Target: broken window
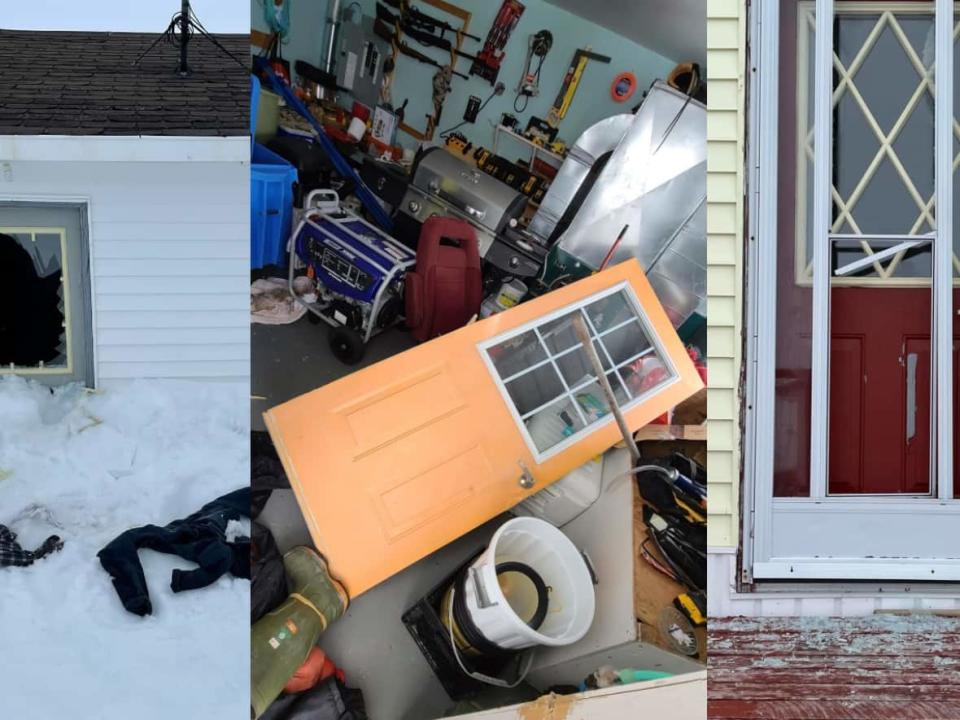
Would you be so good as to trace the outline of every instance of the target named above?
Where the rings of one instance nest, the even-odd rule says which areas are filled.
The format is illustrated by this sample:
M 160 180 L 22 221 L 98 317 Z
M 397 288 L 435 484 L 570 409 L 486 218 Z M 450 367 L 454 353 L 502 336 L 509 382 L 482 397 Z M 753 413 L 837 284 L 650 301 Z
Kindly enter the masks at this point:
M 18 229 L 0 229 L 0 293 L 3 299 L 0 303 L 0 365 L 27 368 L 67 367 L 69 359 L 67 325 L 67 308 L 64 260 L 64 232 L 53 229 Z

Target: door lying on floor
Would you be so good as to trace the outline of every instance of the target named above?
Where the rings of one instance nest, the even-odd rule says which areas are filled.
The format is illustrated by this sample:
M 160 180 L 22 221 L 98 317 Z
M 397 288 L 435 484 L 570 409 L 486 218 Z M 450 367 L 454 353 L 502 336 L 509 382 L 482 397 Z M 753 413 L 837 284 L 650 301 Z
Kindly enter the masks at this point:
M 955 248 L 953 205 L 958 183 L 955 158 L 960 132 L 953 110 L 956 27 L 953 2 L 868 2 L 821 0 L 769 0 L 760 4 L 761 101 L 755 110 L 758 132 L 778 139 L 758 146 L 757 236 L 754 311 L 755 332 L 752 428 L 754 475 L 753 515 L 745 525 L 752 579 L 960 580 L 960 547 L 943 540 L 960 532 L 960 504 L 954 498 L 955 359 L 956 275 L 960 267 Z
M 572 322 L 578 315 L 585 322 L 616 398 L 630 426 L 641 427 L 698 390 L 703 384 L 636 261 L 630 261 L 428 342 L 268 411 L 264 417 L 316 544 L 352 596 L 358 594 L 512 506 L 618 442 L 620 435 Z
M 79 381 L 92 388 L 94 383 L 90 296 L 91 292 L 87 240 L 84 230 L 83 207 L 40 203 L 0 203 L 0 294 L 4 299 L 0 312 L 0 374 L 23 375 L 51 385 Z

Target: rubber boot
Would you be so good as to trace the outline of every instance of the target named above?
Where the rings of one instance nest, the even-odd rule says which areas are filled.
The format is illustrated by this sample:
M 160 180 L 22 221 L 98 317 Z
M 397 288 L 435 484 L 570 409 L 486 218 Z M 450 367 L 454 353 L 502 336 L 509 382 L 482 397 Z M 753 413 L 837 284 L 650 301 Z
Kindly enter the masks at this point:
M 330 576 L 326 563 L 320 555 L 310 548 L 303 546 L 288 551 L 283 558 L 291 594 L 283 604 L 257 621 L 251 629 L 251 716 L 258 719 L 279 695 L 288 681 L 307 658 L 322 632 L 345 612 L 349 602 L 347 594 L 342 585 Z

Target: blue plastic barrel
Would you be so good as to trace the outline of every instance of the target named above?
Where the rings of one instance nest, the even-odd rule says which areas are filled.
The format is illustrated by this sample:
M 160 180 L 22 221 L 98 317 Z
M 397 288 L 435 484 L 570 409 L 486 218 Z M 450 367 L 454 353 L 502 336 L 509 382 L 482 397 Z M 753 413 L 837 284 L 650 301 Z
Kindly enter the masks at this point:
M 258 269 L 270 264 L 284 266 L 287 262 L 285 246 L 292 229 L 293 205 L 293 184 L 299 180 L 296 168 L 284 159 L 258 143 L 251 141 L 251 268 Z M 254 133 L 260 90 L 259 81 L 253 76 L 251 96 L 251 140 Z

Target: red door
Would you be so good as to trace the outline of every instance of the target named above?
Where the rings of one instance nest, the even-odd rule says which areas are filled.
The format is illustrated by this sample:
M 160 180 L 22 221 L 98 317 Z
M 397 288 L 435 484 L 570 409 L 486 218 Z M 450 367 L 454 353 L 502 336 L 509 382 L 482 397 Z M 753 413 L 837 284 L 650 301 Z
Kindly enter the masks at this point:
M 846 287 L 832 291 L 831 323 L 832 329 L 831 360 L 829 466 L 829 492 L 833 494 L 860 493 L 929 493 L 930 393 L 930 290 L 926 288 L 911 289 Z

